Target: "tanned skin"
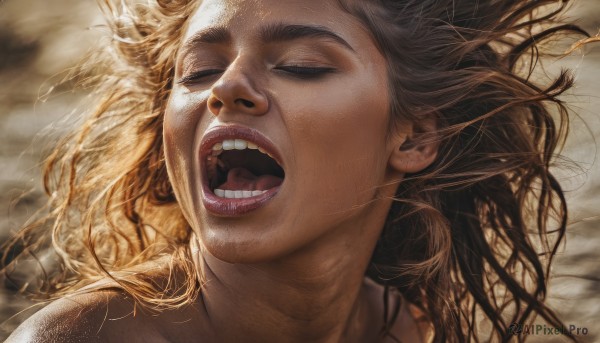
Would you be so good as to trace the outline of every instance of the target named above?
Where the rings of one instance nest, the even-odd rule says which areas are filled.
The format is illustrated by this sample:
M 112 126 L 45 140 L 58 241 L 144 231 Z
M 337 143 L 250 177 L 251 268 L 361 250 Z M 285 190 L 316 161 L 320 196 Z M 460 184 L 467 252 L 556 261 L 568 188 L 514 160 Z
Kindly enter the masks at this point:
M 383 323 L 383 287 L 365 278 L 365 272 L 389 211 L 397 185 L 404 175 L 422 170 L 436 158 L 436 145 L 418 146 L 409 143 L 413 126 L 407 123 L 390 135 L 387 65 L 367 29 L 355 18 L 340 8 L 335 0 L 286 1 L 270 0 L 205 0 L 189 21 L 177 58 L 175 81 L 165 114 L 164 139 L 169 176 L 178 201 L 194 233 L 191 244 L 198 268 L 202 267 L 208 280 L 196 304 L 155 316 L 137 309 L 133 316 L 133 302 L 117 291 L 96 292 L 59 300 L 33 316 L 15 332 L 8 342 L 103 342 L 376 342 Z M 206 131 L 228 125 L 255 129 L 274 143 L 281 155 L 286 177 L 278 193 L 266 205 L 243 215 L 225 216 L 213 213 L 204 206 L 201 180 L 205 162 L 199 156 L 199 145 Z M 423 342 L 423 329 L 415 321 L 405 302 L 391 332 L 403 342 Z M 272 31 L 291 32 L 290 27 L 308 27 L 304 35 L 276 35 Z M 191 77 L 203 71 L 202 77 Z

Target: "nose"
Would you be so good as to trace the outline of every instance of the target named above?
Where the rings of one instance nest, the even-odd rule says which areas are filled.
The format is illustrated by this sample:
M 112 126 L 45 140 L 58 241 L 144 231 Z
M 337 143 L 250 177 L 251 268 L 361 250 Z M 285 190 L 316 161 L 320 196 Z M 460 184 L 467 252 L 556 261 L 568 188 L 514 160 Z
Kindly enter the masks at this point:
M 269 108 L 269 102 L 267 96 L 257 88 L 257 86 L 241 66 L 232 66 L 228 68 L 217 82 L 213 86 L 207 102 L 208 109 L 216 116 L 220 115 L 223 111 L 259 116 L 265 114 Z

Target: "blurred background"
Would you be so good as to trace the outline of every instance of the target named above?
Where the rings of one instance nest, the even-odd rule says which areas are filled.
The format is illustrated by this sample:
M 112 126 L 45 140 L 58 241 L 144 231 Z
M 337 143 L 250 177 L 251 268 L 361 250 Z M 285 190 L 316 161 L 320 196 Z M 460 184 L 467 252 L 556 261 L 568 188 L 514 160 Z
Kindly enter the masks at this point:
M 45 197 L 42 191 L 40 162 L 53 141 L 48 136 L 55 137 L 69 125 L 62 119 L 77 109 L 86 94 L 82 91 L 73 90 L 69 84 L 56 86 L 66 74 L 107 32 L 101 28 L 102 20 L 94 0 L 0 0 L 0 243 L 13 233 L 44 203 Z M 579 117 L 573 120 L 571 138 L 564 151 L 564 155 L 580 164 L 582 170 L 557 171 L 567 191 L 571 213 L 566 245 L 557 258 L 549 291 L 550 302 L 567 324 L 588 329 L 588 336 L 581 336 L 591 342 L 600 342 L 600 282 L 596 281 L 600 276 L 600 179 L 599 144 L 594 137 L 600 137 L 600 43 L 566 58 L 547 62 L 546 67 L 550 73 L 566 67 L 575 69 L 578 85 L 566 99 Z M 0 340 L 4 340 L 24 316 L 30 314 L 31 310 L 20 316 L 16 314 L 32 305 L 8 284 L 0 285 Z M 576 22 L 593 34 L 599 33 L 600 25 L 600 0 L 578 0 L 567 15 L 567 20 Z M 562 341 L 557 337 L 535 336 L 532 341 L 547 342 Z

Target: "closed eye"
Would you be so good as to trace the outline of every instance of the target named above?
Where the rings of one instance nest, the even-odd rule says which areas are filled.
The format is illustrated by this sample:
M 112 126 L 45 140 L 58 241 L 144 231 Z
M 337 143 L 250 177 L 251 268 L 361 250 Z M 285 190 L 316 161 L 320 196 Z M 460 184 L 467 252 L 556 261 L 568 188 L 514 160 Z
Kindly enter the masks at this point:
M 293 65 L 285 66 L 276 67 L 275 69 L 292 75 L 296 77 L 305 79 L 321 77 L 326 74 L 334 72 L 336 68 L 326 67 L 309 67 Z M 194 72 L 181 78 L 177 83 L 180 84 L 187 84 L 207 81 L 211 77 L 223 73 L 224 71 L 220 69 L 208 69 Z
M 214 76 L 223 72 L 223 70 L 219 69 L 208 69 L 206 70 L 202 70 L 194 72 L 188 75 L 181 78 L 177 83 L 181 84 L 185 84 L 205 81 L 211 77 L 212 76 Z
M 317 78 L 329 73 L 335 72 L 335 68 L 327 67 L 312 67 L 304 66 L 291 65 L 287 66 L 280 66 L 275 68 L 275 69 L 292 75 L 293 76 L 301 78 Z

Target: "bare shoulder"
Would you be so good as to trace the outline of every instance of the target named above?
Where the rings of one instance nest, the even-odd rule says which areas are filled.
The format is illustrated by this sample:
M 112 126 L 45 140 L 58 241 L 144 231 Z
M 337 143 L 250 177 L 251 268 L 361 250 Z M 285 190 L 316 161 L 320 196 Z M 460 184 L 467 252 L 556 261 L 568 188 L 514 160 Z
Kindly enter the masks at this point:
M 140 342 L 166 342 L 148 319 L 144 316 L 134 316 L 134 303 L 121 293 L 116 291 L 103 290 L 69 296 L 55 301 L 36 313 L 19 326 L 8 339 L 7 342 L 108 342 L 118 342 L 125 341 L 129 343 Z
M 426 314 L 413 304 L 408 301 L 397 290 L 391 289 L 388 295 L 388 302 L 389 306 L 388 313 L 388 318 L 393 318 L 396 311 L 397 313 L 396 317 L 390 330 L 390 334 L 384 340 L 384 342 L 395 342 L 399 341 L 403 342 L 428 343 L 432 341 L 433 332 Z M 377 305 L 375 309 L 376 313 L 383 313 L 384 309 L 382 302 L 384 295 L 384 287 L 367 278 L 365 278 L 365 284 L 372 295 L 372 299 Z
M 425 313 L 415 305 L 403 299 L 404 303 L 400 311 L 399 318 L 399 322 L 411 323 L 412 330 L 410 330 L 414 338 L 414 342 L 430 343 L 433 339 L 433 330 L 430 322 Z M 403 328 L 400 323 L 397 328 L 395 327 L 399 333 L 408 331 L 408 328 Z
M 394 294 L 389 296 L 396 297 L 400 306 L 398 312 L 397 317 L 392 327 L 391 332 L 394 336 L 396 338 L 403 342 L 411 342 L 428 343 L 432 342 L 433 336 L 433 331 L 427 316 L 420 308 L 406 300 L 399 292 L 393 292 Z

